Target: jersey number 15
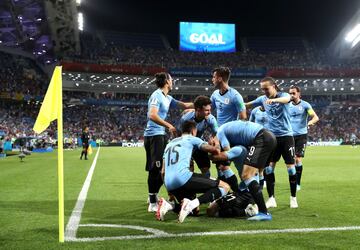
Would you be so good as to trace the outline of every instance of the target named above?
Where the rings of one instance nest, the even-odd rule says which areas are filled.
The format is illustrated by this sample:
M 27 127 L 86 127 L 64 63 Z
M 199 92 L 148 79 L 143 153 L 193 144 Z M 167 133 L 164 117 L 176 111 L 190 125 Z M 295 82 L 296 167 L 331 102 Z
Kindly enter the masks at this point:
M 175 145 L 171 147 L 168 147 L 165 152 L 166 154 L 167 152 L 167 165 L 173 165 L 177 163 L 179 159 L 179 152 L 177 150 L 178 147 L 181 147 L 180 143 Z

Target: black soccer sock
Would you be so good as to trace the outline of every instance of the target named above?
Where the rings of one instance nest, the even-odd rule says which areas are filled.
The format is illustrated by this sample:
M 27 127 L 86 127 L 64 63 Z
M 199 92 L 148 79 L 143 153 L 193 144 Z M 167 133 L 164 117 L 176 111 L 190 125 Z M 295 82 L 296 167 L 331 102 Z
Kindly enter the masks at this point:
M 266 183 L 267 185 L 267 189 L 269 197 L 274 196 L 275 179 L 275 177 L 274 173 L 269 173 L 271 174 L 267 174 L 263 175 L 265 176 Z
M 303 168 L 303 166 L 301 165 L 297 165 L 296 167 L 296 171 L 297 181 L 296 179 L 297 185 L 300 185 L 301 179 Z
M 292 197 L 296 197 L 297 185 L 296 180 L 297 176 L 296 174 L 294 175 L 289 175 L 289 180 L 291 195 Z
M 266 214 L 267 214 L 267 209 L 265 203 L 259 183 L 255 180 L 253 180 L 248 186 L 248 188 L 253 198 L 259 209 L 259 212 Z
M 229 184 L 232 190 L 235 192 L 238 190 L 238 181 L 236 176 L 233 171 L 229 168 L 227 169 L 221 172 L 223 172 L 225 178 L 225 182 Z
M 87 151 L 84 152 L 85 156 L 85 160 L 87 157 L 87 153 L 88 155 Z
M 235 174 L 230 177 L 225 179 L 225 182 L 229 184 L 232 190 L 235 192 L 238 190 L 238 181 L 236 176 Z
M 259 176 L 259 184 L 262 191 L 263 188 L 265 179 L 264 175 L 260 175 L 262 176 Z
M 216 188 L 212 188 L 200 196 L 198 198 L 200 204 L 208 203 L 213 201 L 221 197 L 222 195 L 222 194 L 219 188 L 217 186 Z
M 84 154 L 84 151 L 81 152 L 81 157 L 79 158 L 82 158 Z
M 160 172 L 156 170 L 157 171 L 149 171 L 148 178 L 148 192 L 152 194 L 154 194 L 158 193 L 163 183 L 163 181 L 161 177 L 161 173 Z M 156 202 L 156 194 L 155 196 L 155 201 L 149 196 L 151 204 Z

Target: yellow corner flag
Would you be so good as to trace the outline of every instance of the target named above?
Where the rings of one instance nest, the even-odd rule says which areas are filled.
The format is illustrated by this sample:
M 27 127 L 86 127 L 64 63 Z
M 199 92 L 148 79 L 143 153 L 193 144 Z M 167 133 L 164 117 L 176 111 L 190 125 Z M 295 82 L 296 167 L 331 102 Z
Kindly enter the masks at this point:
M 59 242 L 64 242 L 64 191 L 63 168 L 63 121 L 62 112 L 63 114 L 62 105 L 62 66 L 56 66 L 54 71 L 48 88 L 44 99 L 37 118 L 33 129 L 36 133 L 40 133 L 44 131 L 49 126 L 51 122 L 57 119 L 57 127 L 58 149 L 58 196 L 59 218 Z
M 92 147 L 90 144 L 87 150 L 87 152 L 90 156 L 93 152 Z

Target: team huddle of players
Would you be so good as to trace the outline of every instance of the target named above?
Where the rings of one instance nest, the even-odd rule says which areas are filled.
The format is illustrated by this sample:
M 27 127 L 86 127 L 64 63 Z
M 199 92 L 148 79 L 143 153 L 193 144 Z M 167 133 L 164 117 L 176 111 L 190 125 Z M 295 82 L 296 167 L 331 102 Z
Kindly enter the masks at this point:
M 300 99 L 300 88 L 292 85 L 288 93 L 281 92 L 273 78 L 267 77 L 261 80 L 260 84 L 263 95 L 246 104 L 239 92 L 229 86 L 230 70 L 224 66 L 213 70 L 212 81 L 216 89 L 210 97 L 204 96 L 197 96 L 192 104 L 176 100 L 169 95 L 173 85 L 171 76 L 167 73 L 156 74 L 157 90 L 153 92 L 148 101 L 148 120 L 144 135 L 144 144 L 146 152 L 146 168 L 148 172 L 149 212 L 155 212 L 157 220 L 163 220 L 167 212 L 171 210 L 178 213 L 180 224 L 191 213 L 197 213 L 200 204 L 210 204 L 207 210 L 208 216 L 232 217 L 247 216 L 248 220 L 261 221 L 273 219 L 267 208 L 276 207 L 274 170 L 277 162 L 283 157 L 289 174 L 290 194 L 290 208 L 298 208 L 296 193 L 300 188 L 302 165 L 301 161 L 304 154 L 307 141 L 307 129 L 318 121 L 318 117 L 309 103 Z M 170 108 L 185 109 L 178 123 L 175 127 L 165 120 Z M 158 200 L 157 195 L 163 183 L 169 194 L 169 200 L 162 198 Z M 210 177 L 211 162 L 215 163 L 218 175 L 216 179 Z M 262 191 L 265 179 L 269 199 L 265 203 Z M 202 173 L 195 173 L 193 165 L 194 160 Z M 248 122 L 246 108 L 253 108 Z M 166 129 L 174 138 L 168 143 Z M 231 161 L 235 165 L 238 175 L 230 168 Z M 212 109 L 216 111 L 216 119 L 211 113 Z

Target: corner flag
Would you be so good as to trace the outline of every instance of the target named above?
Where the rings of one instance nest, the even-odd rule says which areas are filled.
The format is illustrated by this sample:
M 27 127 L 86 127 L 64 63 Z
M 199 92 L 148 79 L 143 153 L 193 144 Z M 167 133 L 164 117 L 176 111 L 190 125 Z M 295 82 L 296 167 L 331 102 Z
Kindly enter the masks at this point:
M 62 66 L 56 66 L 54 71 L 48 88 L 37 118 L 33 129 L 36 133 L 40 133 L 47 129 L 51 122 L 57 119 L 57 127 L 58 149 L 58 190 L 59 224 L 59 242 L 64 242 L 64 191 L 63 168 L 63 121 L 62 112 L 63 114 L 62 105 Z

